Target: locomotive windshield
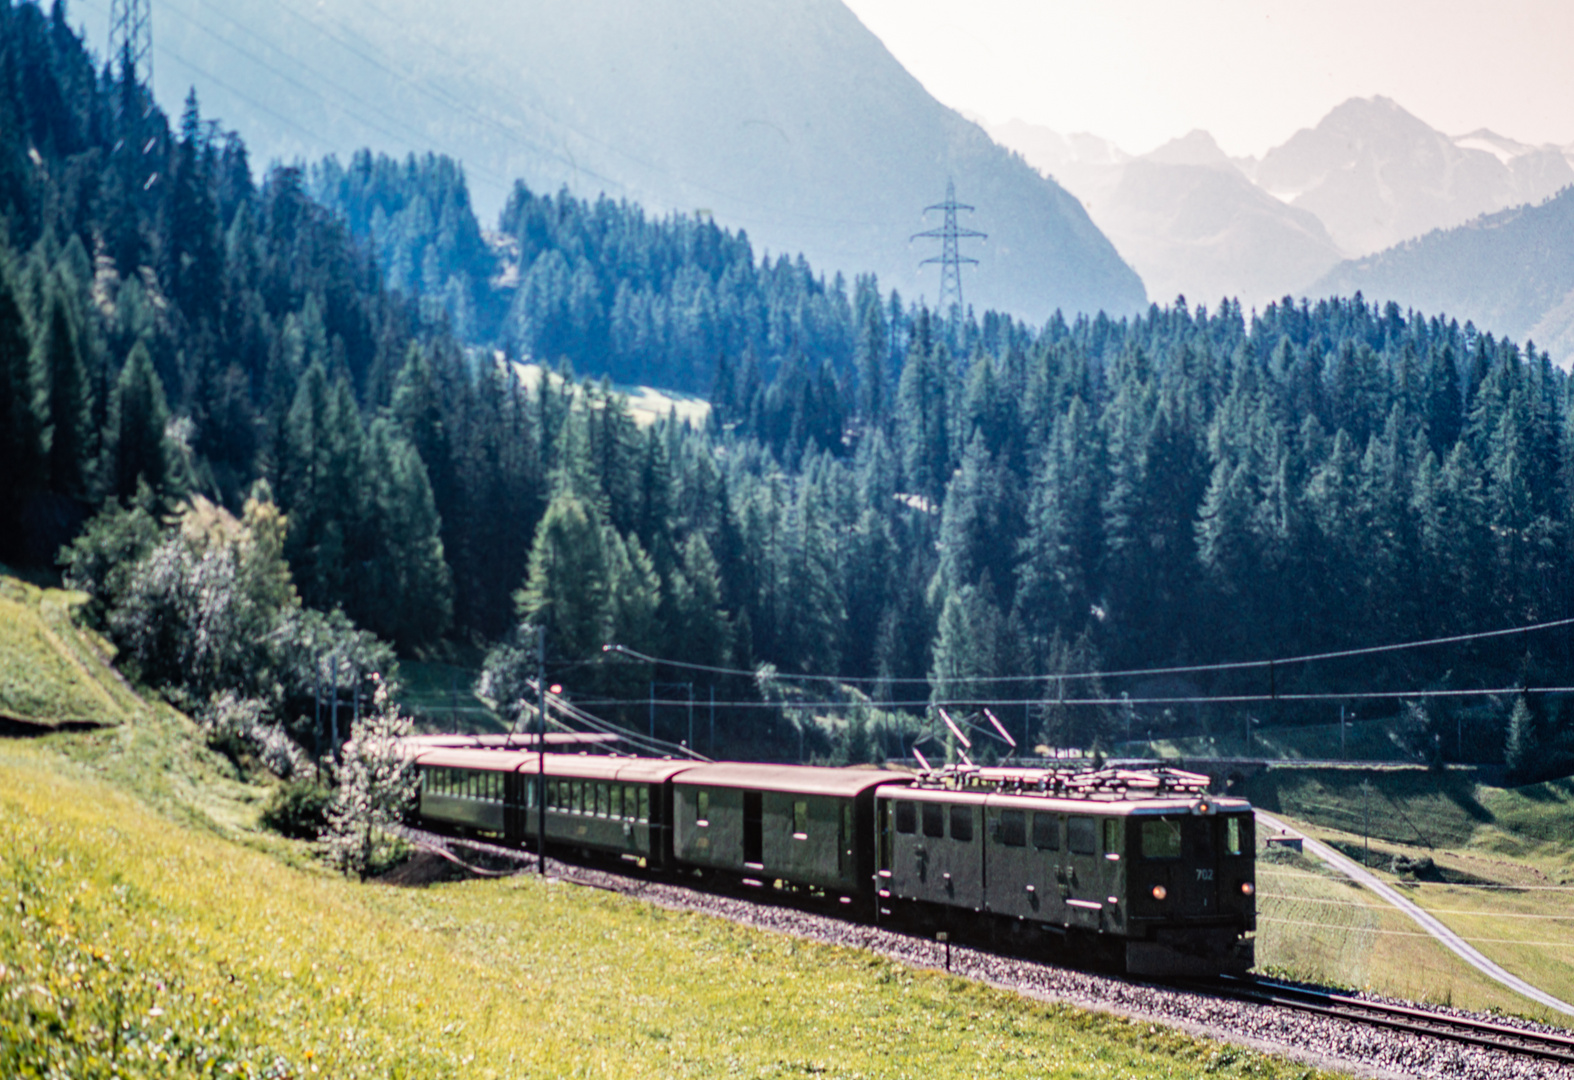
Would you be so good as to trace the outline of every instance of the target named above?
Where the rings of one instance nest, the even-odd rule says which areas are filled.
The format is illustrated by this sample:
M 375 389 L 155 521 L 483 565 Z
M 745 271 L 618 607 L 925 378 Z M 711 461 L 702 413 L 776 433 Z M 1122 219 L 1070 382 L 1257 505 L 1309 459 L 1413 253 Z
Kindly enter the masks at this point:
M 1179 819 L 1160 818 L 1142 820 L 1140 832 L 1140 850 L 1143 857 L 1150 859 L 1168 859 L 1179 858 L 1181 854 L 1181 825 Z
M 1211 861 L 1216 855 L 1216 845 L 1222 844 L 1223 854 L 1230 856 L 1243 855 L 1249 836 L 1244 823 L 1247 819 L 1239 814 L 1217 818 L 1177 817 L 1142 818 L 1138 832 L 1141 857 L 1152 860 L 1178 859 L 1184 856 Z

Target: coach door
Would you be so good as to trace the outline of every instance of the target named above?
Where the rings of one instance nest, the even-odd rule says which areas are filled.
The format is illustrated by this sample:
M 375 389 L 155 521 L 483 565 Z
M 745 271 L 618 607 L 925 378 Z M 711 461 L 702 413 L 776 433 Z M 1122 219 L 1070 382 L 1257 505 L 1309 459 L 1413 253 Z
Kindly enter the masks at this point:
M 747 791 L 743 792 L 743 856 L 745 864 L 758 868 L 763 868 L 763 801 L 761 791 Z

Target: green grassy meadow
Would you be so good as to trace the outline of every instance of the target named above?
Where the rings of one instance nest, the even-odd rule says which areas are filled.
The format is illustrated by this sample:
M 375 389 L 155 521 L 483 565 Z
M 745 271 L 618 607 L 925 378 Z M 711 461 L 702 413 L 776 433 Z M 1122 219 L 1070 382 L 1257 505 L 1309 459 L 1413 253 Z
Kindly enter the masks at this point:
M 45 729 L 65 724 L 122 722 L 143 709 L 143 703 L 122 681 L 111 666 L 114 648 L 101 638 L 76 627 L 72 620 L 72 610 L 87 599 L 83 594 L 39 587 L 0 573 L 0 717 Z
M 1250 779 L 1246 792 L 1254 803 L 1362 861 L 1505 968 L 1567 1001 L 1574 1001 L 1574 803 L 1574 782 L 1563 780 L 1508 790 L 1479 785 L 1467 769 L 1435 773 L 1419 767 L 1357 768 L 1279 768 Z M 1524 1015 L 1569 1027 L 1571 1018 L 1548 1011 L 1475 972 L 1368 891 L 1331 873 L 1311 858 L 1274 851 L 1259 862 L 1259 967 L 1297 977 L 1372 990 L 1400 997 Z M 1421 859 L 1431 859 L 1432 867 L 1419 873 L 1400 868 Z

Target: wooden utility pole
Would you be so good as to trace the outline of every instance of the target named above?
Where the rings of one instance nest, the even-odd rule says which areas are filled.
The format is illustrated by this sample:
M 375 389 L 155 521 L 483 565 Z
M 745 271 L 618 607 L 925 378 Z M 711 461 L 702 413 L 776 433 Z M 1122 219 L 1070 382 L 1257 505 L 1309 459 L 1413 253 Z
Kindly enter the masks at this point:
M 539 713 L 538 754 L 538 870 L 541 875 L 546 875 L 547 832 L 545 767 L 547 718 L 547 689 L 545 671 L 545 625 L 537 626 L 538 662 L 538 709 Z

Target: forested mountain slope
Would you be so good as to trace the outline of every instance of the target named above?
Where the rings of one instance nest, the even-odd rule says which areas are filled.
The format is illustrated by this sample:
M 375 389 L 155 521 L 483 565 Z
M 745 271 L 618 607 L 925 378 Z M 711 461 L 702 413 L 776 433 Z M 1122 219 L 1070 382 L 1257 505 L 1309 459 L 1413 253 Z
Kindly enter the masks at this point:
M 1567 188 L 1538 205 L 1503 210 L 1451 229 L 1437 231 L 1391 249 L 1335 267 L 1313 287 L 1317 292 L 1355 292 L 1425 310 L 1445 310 L 1514 338 L 1531 338 L 1564 366 L 1574 359 L 1574 188 Z
M 689 219 L 652 221 L 633 207 L 519 195 L 515 238 L 584 262 L 584 307 L 530 309 L 538 333 L 575 335 L 594 297 L 704 275 L 737 282 L 754 338 L 713 343 L 711 425 L 635 425 L 618 397 L 597 382 L 547 378 L 534 392 L 489 351 L 461 349 L 432 311 L 387 289 L 375 258 L 290 168 L 253 187 L 239 137 L 210 134 L 192 100 L 175 132 L 132 82 L 103 75 L 67 25 L 30 4 L 0 3 L 0 417 L 0 537 L 9 558 L 47 565 L 68 539 L 71 578 L 92 593 L 91 611 L 147 678 L 203 701 L 229 686 L 308 710 L 326 658 L 366 673 L 389 656 L 350 620 L 411 651 L 454 639 L 503 644 L 490 671 L 504 674 L 520 620 L 546 625 L 553 676 L 594 709 L 641 724 L 651 680 L 694 677 L 667 664 L 609 659 L 605 642 L 690 663 L 845 676 L 885 703 L 1012 704 L 1048 741 L 1084 746 L 1138 723 L 1158 733 L 1240 721 L 1235 706 L 1058 708 L 1052 677 L 1070 671 L 1270 657 L 1515 625 L 1566 615 L 1574 567 L 1569 381 L 1545 356 L 1450 321 L 1348 299 L 1266 308 L 1248 323 L 1239 306 L 1151 308 L 1139 318 L 943 320 L 859 277 L 846 291 L 799 263 L 745 266 L 742 238 Z M 1535 686 L 1562 640 L 1516 639 L 1445 651 L 1279 669 L 1277 692 Z M 782 679 L 719 679 L 720 723 L 739 753 L 781 753 L 796 712 L 758 708 Z M 1172 679 L 1162 697 L 1263 689 L 1260 671 Z M 1507 700 L 1471 713 L 1472 755 L 1502 754 Z M 1565 738 L 1556 700 L 1530 705 L 1543 749 Z M 1411 729 L 1420 748 L 1455 718 L 1441 705 L 1417 710 Z M 663 337 L 643 346 L 651 372 L 692 362 Z M 412 171 L 461 203 L 451 171 L 435 160 Z M 464 264 L 468 233 L 456 225 L 431 258 Z M 1328 719 L 1326 705 L 1277 705 L 1280 718 Z M 1142 682 L 1105 680 L 1094 693 L 1142 692 Z
M 1144 302 L 1143 286 L 1073 199 L 930 96 L 839 0 L 602 0 L 485 4 L 470 0 L 440 5 L 403 0 L 235 0 L 219 7 L 190 0 L 168 0 L 159 10 L 160 93 L 172 99 L 194 84 L 215 114 L 246 131 L 260 161 L 312 159 L 366 145 L 395 156 L 434 150 L 463 162 L 475 186 L 483 223 L 491 224 L 518 179 L 537 191 L 635 201 L 656 214 L 704 211 L 725 227 L 746 230 L 758 253 L 804 255 L 826 274 L 872 272 L 907 296 L 937 298 L 938 271 L 917 264 L 935 251 L 908 242 L 953 178 L 961 200 L 979 207 L 967 223 L 990 234 L 968 279 L 968 297 L 979 309 L 994 308 L 1037 321 L 1056 311 L 1130 313 Z

